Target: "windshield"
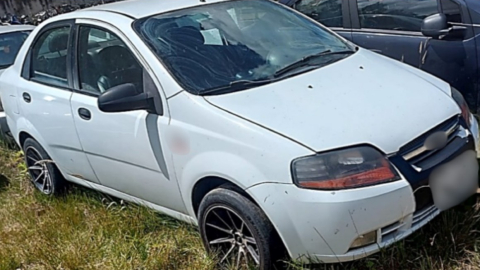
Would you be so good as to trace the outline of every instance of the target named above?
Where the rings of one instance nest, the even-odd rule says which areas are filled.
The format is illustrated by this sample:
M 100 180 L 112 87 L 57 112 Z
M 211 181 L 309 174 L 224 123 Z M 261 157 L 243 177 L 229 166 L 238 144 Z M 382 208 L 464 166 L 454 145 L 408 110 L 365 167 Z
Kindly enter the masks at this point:
M 20 32 L 13 32 L 4 34 L 0 34 L 0 69 L 6 68 L 13 64 L 17 54 L 19 52 L 20 48 L 25 40 L 29 36 L 29 31 L 22 31 Z
M 259 85 L 253 82 L 267 83 L 329 64 L 349 56 L 354 51 L 351 46 L 319 25 L 289 9 L 269 1 L 261 0 L 243 0 L 210 4 L 162 14 L 137 21 L 134 26 L 138 34 L 157 55 L 181 86 L 191 93 L 200 95 L 212 93 L 219 89 L 232 89 L 221 93 L 236 91 Z

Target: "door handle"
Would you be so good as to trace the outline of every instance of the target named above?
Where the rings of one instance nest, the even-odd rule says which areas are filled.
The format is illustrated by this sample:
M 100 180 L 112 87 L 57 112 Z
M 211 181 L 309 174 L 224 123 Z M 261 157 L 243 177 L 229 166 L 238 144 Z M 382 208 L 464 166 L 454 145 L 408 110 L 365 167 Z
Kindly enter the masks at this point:
M 25 102 L 29 103 L 31 102 L 31 98 L 30 94 L 29 94 L 25 92 L 22 94 L 22 96 Z
M 91 112 L 88 110 L 84 108 L 79 108 L 78 111 L 78 113 L 80 117 L 81 118 L 85 120 L 90 120 L 91 118 Z

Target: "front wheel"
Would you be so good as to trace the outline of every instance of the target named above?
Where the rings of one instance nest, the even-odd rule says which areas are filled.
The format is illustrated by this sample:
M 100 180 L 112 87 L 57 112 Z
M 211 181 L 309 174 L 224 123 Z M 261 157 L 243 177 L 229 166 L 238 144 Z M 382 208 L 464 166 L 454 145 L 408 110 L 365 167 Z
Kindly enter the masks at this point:
M 275 244 L 276 236 L 273 226 L 260 208 L 245 197 L 238 193 L 229 189 L 219 188 L 208 193 L 202 201 L 199 208 L 199 227 L 203 242 L 208 252 L 212 253 L 218 256 L 220 266 L 234 267 L 234 269 L 252 269 L 252 268 L 264 270 L 272 269 L 272 265 L 274 256 L 273 251 L 273 245 Z

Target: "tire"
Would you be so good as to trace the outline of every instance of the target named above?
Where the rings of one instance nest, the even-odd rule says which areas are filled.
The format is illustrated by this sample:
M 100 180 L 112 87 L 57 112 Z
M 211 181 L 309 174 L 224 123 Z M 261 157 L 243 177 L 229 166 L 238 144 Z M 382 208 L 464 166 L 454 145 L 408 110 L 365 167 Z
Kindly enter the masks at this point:
M 250 269 L 253 265 L 255 269 L 266 270 L 273 269 L 274 258 L 278 257 L 274 254 L 275 246 L 278 238 L 274 228 L 269 220 L 260 208 L 244 196 L 239 193 L 232 190 L 221 187 L 211 191 L 204 197 L 199 207 L 198 214 L 199 228 L 202 239 L 207 252 L 212 253 L 218 256 L 220 266 L 237 269 L 237 268 Z M 245 254 L 247 254 L 248 263 L 245 262 Z M 256 261 L 253 254 L 258 255 Z M 242 254 L 239 261 L 239 253 Z
M 7 123 L 6 117 L 0 117 L 0 140 L 3 146 L 5 146 L 10 149 L 15 149 L 16 144 L 13 138 L 14 137 L 12 137 L 8 135 L 9 129 Z M 1 109 L 0 111 L 1 113 Z
M 28 171 L 32 182 L 36 189 L 48 196 L 58 195 L 62 193 L 66 184 L 66 182 L 57 167 L 43 148 L 38 142 L 31 138 L 27 138 L 23 145 L 23 150 Z

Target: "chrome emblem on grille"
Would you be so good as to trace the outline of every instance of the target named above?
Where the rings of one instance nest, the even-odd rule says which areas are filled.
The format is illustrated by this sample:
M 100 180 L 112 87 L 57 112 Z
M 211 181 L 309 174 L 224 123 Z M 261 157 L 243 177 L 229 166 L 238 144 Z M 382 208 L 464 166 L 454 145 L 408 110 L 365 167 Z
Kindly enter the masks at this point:
M 446 146 L 448 139 L 448 137 L 446 133 L 444 132 L 436 132 L 432 134 L 425 140 L 424 146 L 426 150 L 434 150 L 442 148 Z

